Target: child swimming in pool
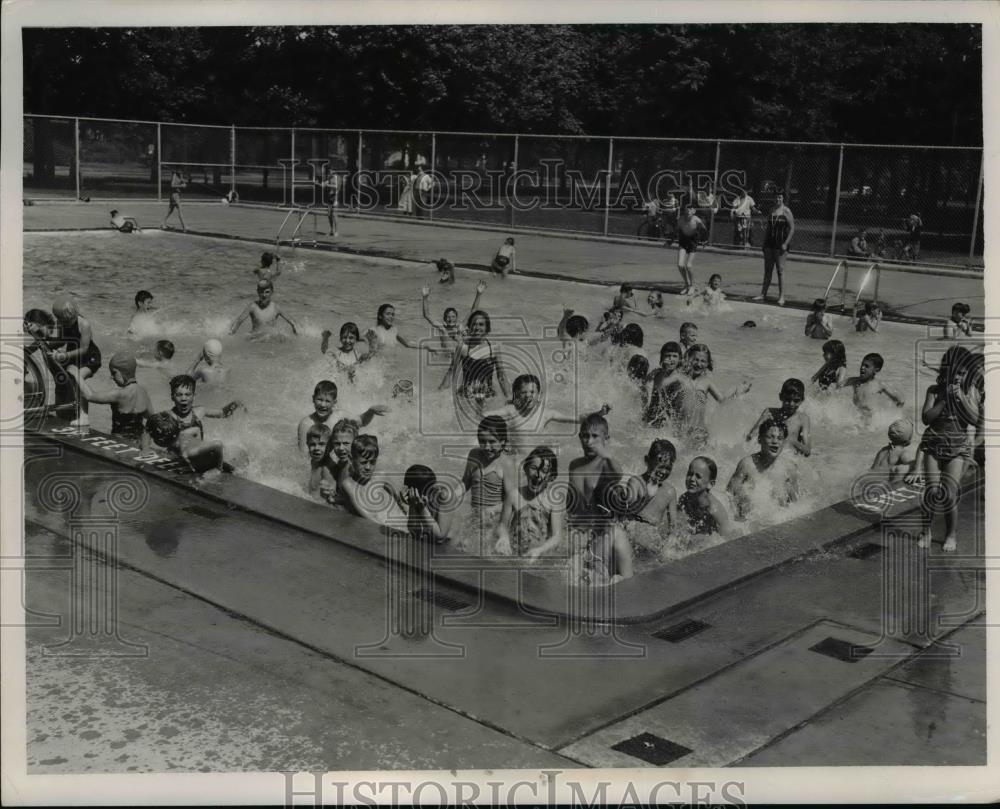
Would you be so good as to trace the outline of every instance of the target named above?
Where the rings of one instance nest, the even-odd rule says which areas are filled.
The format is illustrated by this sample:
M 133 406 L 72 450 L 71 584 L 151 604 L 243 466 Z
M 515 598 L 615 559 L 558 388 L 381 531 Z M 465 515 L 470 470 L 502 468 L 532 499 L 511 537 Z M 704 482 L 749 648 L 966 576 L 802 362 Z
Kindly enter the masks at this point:
M 648 404 L 643 417 L 644 424 L 663 429 L 674 417 L 675 399 L 693 391 L 693 382 L 682 370 L 681 362 L 682 352 L 681 346 L 677 342 L 669 341 L 662 345 L 660 352 L 660 364 L 651 379 Z
M 153 413 L 148 392 L 136 380 L 137 363 L 134 356 L 129 352 L 118 352 L 111 357 L 108 364 L 110 375 L 116 387 L 115 389 L 100 391 L 93 389 L 85 378 L 80 375 L 76 367 L 72 367 L 67 370 L 75 379 L 82 395 L 88 401 L 111 405 L 111 427 L 110 434 L 145 449 L 149 446 L 148 437 L 145 432 L 145 419 Z
M 328 447 L 331 436 L 331 429 L 324 424 L 314 424 L 306 432 L 306 442 L 310 464 L 310 474 L 308 484 L 308 491 L 310 495 L 320 499 L 327 500 L 336 489 L 336 479 L 333 474 L 328 456 Z
M 545 407 L 541 381 L 535 374 L 522 374 L 515 379 L 512 387 L 513 393 L 511 401 L 502 407 L 484 412 L 483 417 L 495 416 L 503 419 L 507 427 L 508 435 L 508 444 L 514 453 L 526 452 L 529 444 L 534 442 L 534 436 L 551 423 L 577 423 L 577 419 L 553 408 Z M 610 411 L 610 406 L 605 404 L 601 411 L 602 415 Z
M 358 350 L 357 345 L 361 339 L 358 327 L 354 322 L 347 322 L 341 327 L 339 335 L 340 341 L 340 346 L 333 354 L 337 370 L 346 374 L 349 381 L 354 382 L 356 366 L 372 357 L 373 353 L 370 348 L 363 353 Z M 328 348 L 329 339 L 333 334 L 328 330 L 324 330 L 322 334 L 321 352 L 325 354 Z
M 444 258 L 441 258 L 434 262 L 436 268 L 439 274 L 439 284 L 452 285 L 455 283 L 455 268 L 452 262 Z
M 882 317 L 882 312 L 875 302 L 871 301 L 867 301 L 862 305 L 856 305 L 853 317 L 855 329 L 858 333 L 864 333 L 866 332 L 877 333 Z
M 153 317 L 151 313 L 153 309 L 152 302 L 154 297 L 148 290 L 141 290 L 136 293 L 134 300 L 135 304 L 135 310 L 131 318 L 127 331 L 128 335 L 134 335 L 139 331 L 143 331 L 149 328 L 153 323 Z
M 379 455 L 378 438 L 369 434 L 361 434 L 356 437 L 351 446 L 351 463 L 341 467 L 337 488 L 343 493 L 344 502 L 351 513 L 381 525 L 388 525 L 392 510 L 398 497 L 392 485 L 387 481 L 374 478 L 375 469 Z
M 565 508 L 563 498 L 553 492 L 549 485 L 558 477 L 557 457 L 548 446 L 538 446 L 531 451 L 521 464 L 520 477 L 511 474 L 504 482 L 503 506 L 496 532 L 495 552 L 501 555 L 521 556 L 532 562 L 558 549 L 563 543 Z
M 435 473 L 429 467 L 422 465 L 411 465 L 404 474 L 402 491 L 398 494 L 400 503 L 407 513 L 407 530 L 414 539 L 420 542 L 438 544 L 447 541 L 453 512 L 444 501 L 446 487 L 438 483 Z
M 679 342 L 682 349 L 685 354 L 689 351 L 692 346 L 698 343 L 698 325 L 692 322 L 683 322 L 679 329 Z
M 178 429 L 177 439 L 170 447 L 171 451 L 187 460 L 196 471 L 202 472 L 212 468 L 223 468 L 226 463 L 235 464 L 236 451 L 228 451 L 222 441 L 205 441 L 203 418 L 229 418 L 243 404 L 238 401 L 231 402 L 220 409 L 210 409 L 193 405 L 197 382 L 190 375 L 178 375 L 170 380 L 170 393 L 173 407 L 165 413 L 176 422 Z
M 673 531 L 677 523 L 677 496 L 674 487 L 666 482 L 670 475 L 676 460 L 676 448 L 668 439 L 657 439 L 652 441 L 644 459 L 646 468 L 641 476 L 628 477 L 629 511 L 633 516 L 631 520 L 660 528 L 665 534 Z
M 814 383 L 822 390 L 842 387 L 847 377 L 846 358 L 846 350 L 842 341 L 833 339 L 823 343 L 822 351 L 824 362 L 820 369 L 810 379 Z
M 325 488 L 321 488 L 320 494 L 326 501 L 332 505 L 346 506 L 345 496 L 337 484 L 344 466 L 350 464 L 352 443 L 359 433 L 359 425 L 357 421 L 347 418 L 342 418 L 332 426 L 324 460 L 333 481 L 324 478 Z
M 706 307 L 715 309 L 719 308 L 726 298 L 726 296 L 722 289 L 722 276 L 716 273 L 710 276 L 708 285 L 702 292 L 700 299 L 701 303 Z M 696 298 L 691 297 L 686 301 L 689 306 L 693 304 Z
M 944 339 L 959 339 L 963 337 L 970 337 L 972 329 L 971 322 L 969 316 L 971 309 L 967 303 L 961 302 L 956 302 L 952 307 L 950 318 L 945 322 L 944 329 Z
M 706 344 L 694 343 L 687 351 L 685 358 L 685 368 L 688 376 L 692 381 L 694 391 L 702 406 L 710 395 L 717 402 L 722 402 L 744 396 L 752 388 L 752 382 L 745 379 L 731 391 L 723 395 L 715 385 L 711 378 L 714 368 L 711 352 Z
M 619 514 L 626 513 L 627 497 L 627 484 L 618 465 L 606 452 L 610 430 L 606 419 L 597 413 L 581 418 L 579 435 L 583 456 L 570 462 L 569 469 L 570 498 L 567 511 L 567 521 L 572 557 L 570 563 L 571 579 L 594 585 L 612 584 L 633 575 L 633 556 L 631 546 L 618 521 Z
M 663 305 L 663 297 L 661 292 L 655 290 L 648 293 L 647 298 L 647 303 L 653 316 L 662 318 L 664 316 Z
M 617 339 L 623 327 L 622 322 L 624 310 L 620 309 L 612 309 L 605 312 L 602 318 L 602 322 L 596 328 L 595 342 L 606 341 L 613 341 Z
M 430 288 L 425 286 L 422 290 L 422 315 L 432 328 L 432 335 L 438 337 L 440 344 L 440 349 L 434 349 L 433 353 L 441 355 L 446 353 L 450 355 L 457 347 L 462 337 L 458 311 L 453 307 L 449 307 L 444 310 L 441 321 L 436 321 L 430 316 L 428 301 L 431 292 Z M 476 287 L 476 293 L 468 313 L 476 311 L 486 287 L 485 282 L 479 282 Z
M 470 494 L 472 514 L 466 528 L 473 536 L 464 536 L 460 539 L 473 553 L 482 554 L 485 549 L 482 544 L 484 539 L 492 535 L 499 520 L 503 503 L 504 481 L 515 476 L 513 461 L 508 453 L 508 434 L 506 422 L 500 416 L 487 416 L 480 421 L 477 432 L 478 447 L 469 452 L 460 484 L 455 494 L 456 506 L 462 501 L 466 492 Z
M 398 344 L 411 349 L 418 350 L 423 346 L 400 335 L 395 324 L 395 307 L 388 303 L 384 303 L 377 309 L 376 327 L 366 332 L 365 339 L 369 346 L 369 353 L 393 348 Z
M 884 365 L 884 360 L 880 354 L 872 352 L 864 356 L 858 376 L 851 377 L 845 380 L 844 386 L 853 389 L 853 401 L 865 421 L 870 421 L 873 410 L 878 403 L 878 395 L 884 395 L 898 407 L 902 407 L 905 402 L 902 396 L 877 378 Z
M 904 478 L 914 472 L 916 468 L 917 452 L 912 443 L 914 428 L 913 423 L 908 419 L 902 418 L 893 422 L 888 429 L 888 435 L 889 443 L 881 448 L 877 453 L 870 468 L 873 471 L 885 472 L 890 483 L 902 482 Z
M 727 486 L 727 490 L 732 497 L 737 510 L 737 519 L 746 520 L 750 515 L 755 503 L 754 492 L 758 485 L 764 483 L 769 485 L 769 504 L 785 506 L 796 499 L 798 491 L 797 474 L 794 464 L 790 463 L 783 452 L 789 432 L 785 422 L 768 419 L 760 423 L 757 433 L 759 451 L 741 459 Z
M 807 317 L 804 329 L 805 336 L 816 339 L 822 339 L 827 340 L 832 337 L 833 329 L 832 317 L 826 311 L 826 300 L 817 298 L 814 302 L 810 313 Z
M 711 458 L 704 456 L 698 456 L 691 461 L 685 479 L 686 491 L 678 499 L 678 508 L 679 518 L 693 534 L 717 534 L 728 537 L 732 532 L 732 525 L 727 511 L 717 497 L 711 491 L 717 480 L 717 466 Z
M 173 361 L 175 350 L 174 344 L 168 340 L 160 340 L 155 343 L 153 354 L 153 359 L 148 359 L 141 357 L 137 358 L 137 365 L 140 367 L 156 369 L 167 376 L 169 378 L 178 375 L 180 372 L 176 367 Z
M 306 433 L 313 424 L 324 424 L 330 426 L 336 423 L 345 416 L 344 410 L 337 406 L 339 392 L 336 384 L 329 380 L 322 380 L 315 385 L 312 399 L 314 408 L 314 412 L 303 418 L 299 423 L 297 433 L 297 442 L 301 452 L 308 452 L 306 441 Z M 390 411 L 386 405 L 372 405 L 360 414 L 355 420 L 362 426 L 367 426 L 376 415 L 383 416 Z
M 473 408 L 481 413 L 489 400 L 495 397 L 494 378 L 506 399 L 510 394 L 502 360 L 501 349 L 487 338 L 492 329 L 488 313 L 476 309 L 467 320 L 468 336 L 456 348 L 449 369 L 438 389 L 446 387 L 450 381 L 457 380 L 455 395 L 472 404 Z
M 614 297 L 612 305 L 612 310 L 619 310 L 624 313 L 628 313 L 646 317 L 647 313 L 640 311 L 637 303 L 635 297 L 634 289 L 631 284 L 623 283 L 620 287 L 619 291 Z
M 269 279 L 261 279 L 257 284 L 258 300 L 250 303 L 232 324 L 229 333 L 235 334 L 247 318 L 251 319 L 252 326 L 251 334 L 275 333 L 279 318 L 285 320 L 292 329 L 293 334 L 298 335 L 297 327 L 294 322 L 281 311 L 273 299 L 274 285 Z
M 769 421 L 785 425 L 786 435 L 795 451 L 806 458 L 811 454 L 811 422 L 808 414 L 798 411 L 805 397 L 805 386 L 799 379 L 791 378 L 784 381 L 779 393 L 780 407 L 765 408 L 747 434 L 745 440 L 750 441 L 756 436 L 759 440 L 759 430 L 764 423 Z
M 260 267 L 254 268 L 253 273 L 261 280 L 273 281 L 276 278 L 281 275 L 280 258 L 276 253 L 269 251 L 265 251 L 261 254 L 260 261 Z
M 214 338 L 206 341 L 201 352 L 188 372 L 195 380 L 210 384 L 222 384 L 228 379 L 229 369 L 222 364 L 221 357 L 223 347 L 220 341 Z

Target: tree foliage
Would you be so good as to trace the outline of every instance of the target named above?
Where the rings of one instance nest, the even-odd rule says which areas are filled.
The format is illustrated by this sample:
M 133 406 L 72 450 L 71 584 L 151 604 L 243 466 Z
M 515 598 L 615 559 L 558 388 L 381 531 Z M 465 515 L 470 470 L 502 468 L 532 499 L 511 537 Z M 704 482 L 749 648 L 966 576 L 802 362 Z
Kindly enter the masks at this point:
M 227 124 L 649 136 L 975 145 L 982 143 L 981 27 L 973 24 L 623 25 L 250 27 L 234 28 L 51 28 L 23 31 L 26 112 Z

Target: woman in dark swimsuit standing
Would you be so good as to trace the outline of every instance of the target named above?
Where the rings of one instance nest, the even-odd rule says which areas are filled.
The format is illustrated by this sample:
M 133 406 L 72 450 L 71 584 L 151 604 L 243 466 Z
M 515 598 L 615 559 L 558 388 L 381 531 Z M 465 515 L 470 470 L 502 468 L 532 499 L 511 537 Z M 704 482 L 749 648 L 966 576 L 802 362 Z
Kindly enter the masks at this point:
M 761 294 L 752 299 L 756 301 L 765 300 L 772 278 L 773 270 L 777 270 L 779 292 L 778 305 L 782 307 L 785 303 L 783 292 L 783 275 L 786 257 L 795 228 L 792 212 L 784 205 L 784 196 L 782 192 L 777 192 L 774 205 L 768 217 L 767 228 L 763 244 L 764 266 L 764 274 Z

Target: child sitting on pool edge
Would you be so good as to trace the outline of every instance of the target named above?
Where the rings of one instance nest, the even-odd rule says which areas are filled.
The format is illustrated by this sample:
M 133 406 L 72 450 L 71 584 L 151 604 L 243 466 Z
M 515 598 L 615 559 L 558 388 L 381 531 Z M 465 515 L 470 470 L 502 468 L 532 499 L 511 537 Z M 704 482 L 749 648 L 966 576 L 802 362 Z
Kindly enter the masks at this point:
M 120 232 L 126 233 L 141 232 L 140 228 L 137 221 L 134 217 L 127 217 L 120 214 L 118 210 L 110 210 L 110 226 Z
M 67 370 L 75 379 L 81 394 L 87 401 L 111 405 L 111 435 L 122 438 L 145 449 L 148 449 L 148 437 L 145 432 L 145 419 L 153 413 L 148 393 L 136 380 L 136 372 L 137 364 L 134 356 L 128 352 L 118 352 L 111 357 L 108 363 L 109 372 L 117 389 L 96 392 L 80 374 L 74 366 Z
M 329 380 L 322 380 L 316 384 L 312 398 L 314 411 L 299 422 L 297 433 L 297 442 L 301 452 L 309 452 L 306 443 L 306 433 L 313 424 L 326 424 L 328 427 L 344 416 L 343 409 L 337 406 L 338 394 L 337 384 Z M 384 405 L 373 405 L 359 415 L 355 420 L 362 426 L 367 426 L 376 415 L 381 416 L 385 415 L 389 409 Z
M 491 263 L 491 270 L 505 278 L 509 273 L 516 273 L 516 266 L 515 241 L 513 237 L 507 237 L 496 253 Z
M 870 467 L 871 471 L 881 471 L 887 473 L 889 482 L 894 483 L 901 482 L 905 476 L 913 472 L 916 464 L 917 452 L 912 443 L 914 428 L 910 419 L 902 418 L 893 422 L 888 429 L 888 435 L 889 443 L 878 451 Z

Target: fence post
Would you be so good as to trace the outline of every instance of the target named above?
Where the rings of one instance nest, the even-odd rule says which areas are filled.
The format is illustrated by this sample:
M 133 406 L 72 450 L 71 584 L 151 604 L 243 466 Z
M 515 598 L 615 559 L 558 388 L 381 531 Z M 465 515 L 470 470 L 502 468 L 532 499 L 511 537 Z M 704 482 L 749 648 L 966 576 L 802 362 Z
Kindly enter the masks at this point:
M 236 187 L 236 176 L 235 172 L 236 164 L 236 128 L 234 123 L 231 127 L 230 162 L 231 174 L 231 186 L 230 191 L 235 193 Z
M 291 137 L 291 152 L 290 175 L 290 182 L 289 199 L 291 207 L 295 206 L 294 196 L 295 182 L 294 173 L 295 175 L 295 129 L 294 127 L 290 129 Z
M 973 263 L 975 254 L 976 238 L 980 222 L 979 217 L 980 208 L 982 200 L 982 195 L 984 184 L 984 169 L 985 147 L 981 153 L 981 160 L 978 185 L 977 190 L 973 225 L 969 256 L 969 265 Z
M 157 165 L 157 201 L 162 202 L 162 142 L 161 135 L 162 125 L 157 122 L 157 145 L 156 149 Z
M 607 238 L 609 229 L 610 195 L 611 183 L 611 179 L 613 168 L 613 147 L 614 143 L 613 138 L 609 138 L 608 163 L 606 180 L 605 185 L 605 205 L 603 229 L 603 235 Z
M 712 192 L 713 206 L 710 210 L 710 218 L 708 236 L 708 240 L 709 244 L 713 244 L 714 220 L 719 198 L 718 191 L 718 180 L 720 160 L 721 144 L 721 140 L 717 140 L 714 169 Z
M 431 180 L 432 182 L 431 199 L 433 199 L 433 191 L 434 173 L 436 170 L 436 133 L 432 132 L 431 135 Z M 428 218 L 433 220 L 434 207 L 431 203 L 428 208 Z M 421 199 L 423 196 L 421 193 Z
M 355 191 L 358 210 L 360 212 L 361 189 L 363 165 L 363 131 L 359 129 L 358 134 L 357 161 Z
M 79 118 L 74 118 L 75 132 L 74 136 L 75 178 L 76 199 L 80 201 L 81 195 L 80 160 L 80 143 Z
M 842 170 L 844 154 L 844 143 L 839 146 L 839 157 L 837 178 L 835 194 L 835 203 L 833 217 L 829 255 L 834 257 L 836 249 L 836 240 L 841 191 L 842 175 Z
M 519 135 L 515 134 L 514 139 L 513 166 L 514 171 L 512 175 L 516 187 L 516 178 L 519 167 L 518 161 L 519 159 Z M 509 223 L 511 227 L 515 227 L 515 208 L 512 201 L 508 200 L 510 212 L 509 219 Z M 508 190 L 504 188 L 504 194 Z

